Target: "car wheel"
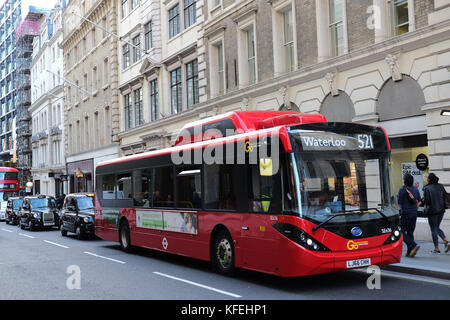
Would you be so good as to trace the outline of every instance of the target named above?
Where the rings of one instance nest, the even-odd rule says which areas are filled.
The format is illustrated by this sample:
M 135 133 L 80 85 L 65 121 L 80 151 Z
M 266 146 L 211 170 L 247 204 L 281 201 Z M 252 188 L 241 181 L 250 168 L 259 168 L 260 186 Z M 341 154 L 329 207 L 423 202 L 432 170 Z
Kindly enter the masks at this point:
M 128 253 L 132 251 L 132 248 L 130 238 L 130 231 L 129 227 L 128 222 L 125 221 L 120 224 L 119 236 L 119 240 L 122 250 Z
M 213 259 L 215 268 L 219 273 L 230 276 L 234 274 L 235 268 L 234 246 L 230 234 L 224 230 L 219 232 L 215 238 L 213 250 Z
M 82 240 L 84 239 L 84 235 L 79 226 L 77 226 L 76 231 L 76 235 L 78 240 Z

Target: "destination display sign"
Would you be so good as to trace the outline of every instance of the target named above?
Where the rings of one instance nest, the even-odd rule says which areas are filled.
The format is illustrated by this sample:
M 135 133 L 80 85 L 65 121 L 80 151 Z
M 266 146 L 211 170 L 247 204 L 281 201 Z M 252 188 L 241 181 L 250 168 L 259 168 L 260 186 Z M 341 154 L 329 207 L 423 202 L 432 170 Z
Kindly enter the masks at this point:
M 296 138 L 300 140 L 302 147 L 304 151 L 318 151 L 349 150 L 358 151 L 356 150 L 365 151 L 373 151 L 376 147 L 375 143 L 376 139 L 371 134 L 363 133 L 345 135 L 328 132 L 307 132 L 303 131 L 296 134 Z

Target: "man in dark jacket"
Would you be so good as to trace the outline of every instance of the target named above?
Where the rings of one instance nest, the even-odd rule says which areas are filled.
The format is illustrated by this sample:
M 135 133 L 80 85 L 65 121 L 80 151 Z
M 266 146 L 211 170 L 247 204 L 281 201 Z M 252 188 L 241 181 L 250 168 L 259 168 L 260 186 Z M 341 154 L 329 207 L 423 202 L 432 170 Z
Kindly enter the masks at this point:
M 414 180 L 412 175 L 408 173 L 404 175 L 404 186 L 399 190 L 398 195 L 398 203 L 401 209 L 401 227 L 403 235 L 403 239 L 407 247 L 406 257 L 414 257 L 419 249 L 420 248 L 414 240 L 414 231 L 416 226 L 418 206 L 419 206 L 421 198 L 418 190 L 414 185 L 413 187 Z
M 449 242 L 444 233 L 440 228 L 440 224 L 443 218 L 446 209 L 446 205 L 445 200 L 446 191 L 442 184 L 438 183 L 439 179 L 434 173 L 430 173 L 428 179 L 428 184 L 424 188 L 424 204 L 426 208 L 427 212 L 428 220 L 430 227 L 432 235 L 433 242 L 435 246 L 434 253 L 440 253 L 439 247 L 438 236 L 442 238 L 444 242 L 445 248 L 445 252 L 449 252 L 450 248 Z

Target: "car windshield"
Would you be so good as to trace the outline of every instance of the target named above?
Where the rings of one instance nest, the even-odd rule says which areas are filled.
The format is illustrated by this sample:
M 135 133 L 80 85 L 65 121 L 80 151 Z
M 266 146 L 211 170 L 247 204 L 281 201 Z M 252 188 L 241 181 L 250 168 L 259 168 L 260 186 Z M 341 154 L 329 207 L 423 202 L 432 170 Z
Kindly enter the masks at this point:
M 331 223 L 348 222 L 358 222 L 398 215 L 398 211 L 393 208 L 390 197 L 389 172 L 388 168 L 389 158 L 389 153 L 381 148 L 377 148 L 374 142 L 375 138 L 364 135 L 366 144 L 362 148 L 358 147 L 358 139 L 346 136 L 326 133 L 322 135 L 299 132 L 293 137 L 301 147 L 292 156 L 292 168 L 296 173 L 296 191 L 294 197 L 298 198 L 296 202 L 299 203 L 293 211 L 303 217 L 318 223 L 325 221 L 335 215 Z
M 77 197 L 77 201 L 78 209 L 81 210 L 86 210 L 93 209 L 94 207 L 93 201 L 93 197 L 88 196 L 84 196 L 82 197 Z
M 21 199 L 14 199 L 13 202 L 13 208 L 19 208 L 22 204 L 23 200 Z
M 30 201 L 31 205 L 33 209 L 40 209 L 51 208 L 55 208 L 56 206 L 55 200 L 51 198 L 31 198 Z

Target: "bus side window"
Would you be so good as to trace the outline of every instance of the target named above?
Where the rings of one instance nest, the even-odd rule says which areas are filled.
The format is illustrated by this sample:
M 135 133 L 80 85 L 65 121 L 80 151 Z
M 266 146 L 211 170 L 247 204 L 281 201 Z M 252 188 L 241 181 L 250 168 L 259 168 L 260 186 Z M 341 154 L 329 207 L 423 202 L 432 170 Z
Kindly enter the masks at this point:
M 112 200 L 116 198 L 115 185 L 115 175 L 113 174 L 102 175 L 102 180 L 101 191 L 102 199 L 107 200 Z
M 131 173 L 125 173 L 121 174 L 117 174 L 117 199 L 131 199 L 132 197 L 132 180 Z
M 235 177 L 234 173 L 240 165 L 222 165 L 215 164 L 211 165 L 205 165 L 205 173 L 204 177 L 205 189 L 205 208 L 209 209 L 236 210 L 237 209 L 235 181 Z
M 175 208 L 174 199 L 174 187 L 173 166 L 168 166 L 166 167 L 161 167 L 155 168 L 155 176 L 153 196 L 153 207 L 168 208 Z
M 201 182 L 201 171 L 200 166 L 187 166 L 183 167 L 176 167 L 176 177 L 177 199 L 177 207 L 180 208 L 196 209 L 200 209 L 202 205 Z
M 153 169 L 139 169 L 133 171 L 133 182 L 134 186 L 133 193 L 134 205 L 138 207 L 143 207 L 148 208 L 152 207 L 152 189 L 153 173 Z

